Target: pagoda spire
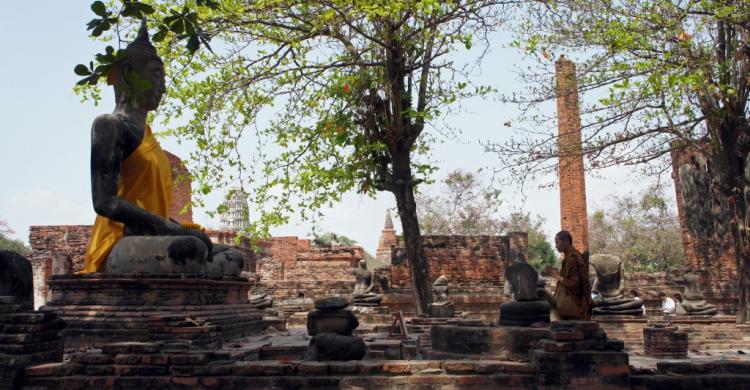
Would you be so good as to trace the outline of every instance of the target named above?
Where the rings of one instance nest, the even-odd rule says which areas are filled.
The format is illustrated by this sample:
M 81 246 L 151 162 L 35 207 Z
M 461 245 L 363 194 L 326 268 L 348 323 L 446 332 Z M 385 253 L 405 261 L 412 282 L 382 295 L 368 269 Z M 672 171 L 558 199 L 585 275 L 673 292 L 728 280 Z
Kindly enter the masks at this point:
M 394 229 L 390 209 L 387 209 L 386 212 L 386 217 L 385 221 L 384 230 L 392 230 Z

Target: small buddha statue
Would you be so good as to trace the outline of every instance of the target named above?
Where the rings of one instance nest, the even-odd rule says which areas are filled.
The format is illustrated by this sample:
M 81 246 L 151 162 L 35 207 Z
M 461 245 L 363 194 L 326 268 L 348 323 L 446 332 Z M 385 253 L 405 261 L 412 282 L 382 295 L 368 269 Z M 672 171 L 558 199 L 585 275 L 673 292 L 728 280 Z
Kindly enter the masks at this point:
M 352 295 L 352 305 L 369 306 L 378 306 L 383 297 L 382 294 L 373 293 L 372 290 L 374 286 L 373 273 L 367 269 L 366 261 L 364 259 L 359 261 L 359 266 L 354 273 L 355 277 L 355 284 L 354 291 Z
M 699 275 L 688 268 L 684 270 L 682 276 L 677 281 L 684 285 L 682 296 L 682 301 L 678 303 L 675 313 L 677 315 L 716 315 L 718 311 L 715 306 L 707 302 L 699 286 Z
M 432 288 L 433 296 L 433 302 L 428 305 L 428 312 L 431 318 L 449 318 L 454 316 L 455 310 L 453 303 L 449 299 L 448 294 L 449 286 L 447 276 L 441 275 L 433 284 Z
M 113 113 L 100 115 L 94 120 L 91 131 L 91 178 L 93 206 L 97 214 L 84 263 L 83 273 L 103 272 L 108 273 L 172 273 L 238 275 L 242 268 L 242 253 L 223 245 L 213 245 L 208 236 L 195 224 L 181 224 L 171 219 L 169 213 L 172 193 L 171 166 L 146 120 L 148 113 L 157 109 L 165 92 L 165 72 L 163 62 L 150 42 L 145 20 L 135 40 L 125 48 L 108 76 L 108 83 L 114 87 L 116 105 Z M 145 90 L 135 86 L 146 84 Z

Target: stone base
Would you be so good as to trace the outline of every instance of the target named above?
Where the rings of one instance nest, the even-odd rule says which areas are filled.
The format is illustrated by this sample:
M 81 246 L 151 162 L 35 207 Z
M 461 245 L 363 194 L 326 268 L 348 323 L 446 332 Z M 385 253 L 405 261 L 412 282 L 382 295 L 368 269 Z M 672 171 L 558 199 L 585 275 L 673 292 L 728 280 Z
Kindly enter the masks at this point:
M 500 304 L 500 317 L 499 322 L 501 326 L 528 326 L 537 323 L 550 323 L 550 304 L 546 301 L 534 301 L 522 302 L 512 301 Z
M 253 286 L 247 279 L 236 277 L 194 277 L 185 275 L 101 274 L 51 276 L 48 283 L 51 297 L 45 309 L 55 311 L 68 325 L 62 333 L 68 347 L 91 345 L 97 346 L 105 342 L 126 341 L 172 340 L 176 339 L 191 340 L 199 344 L 211 344 L 224 340 L 261 332 L 264 327 L 260 312 L 247 300 L 248 292 Z
M 538 342 L 533 350 L 529 352 L 533 364 L 537 369 L 537 388 L 544 389 L 630 389 L 630 374 L 629 355 L 623 351 L 623 341 L 608 339 L 606 334 L 595 321 L 557 321 L 550 324 L 549 338 Z
M 458 358 L 462 356 L 467 359 L 483 357 L 496 358 L 508 358 L 514 360 L 527 360 L 529 350 L 535 341 L 549 337 L 549 328 L 513 327 L 495 327 L 448 325 L 433 325 L 431 329 L 431 351 L 427 354 L 432 358 L 440 357 L 451 358 Z
M 305 361 L 343 361 L 360 360 L 366 356 L 367 348 L 362 338 L 357 336 L 328 333 L 320 333 L 312 337 L 308 350 L 304 358 Z
M 443 303 L 433 303 L 429 305 L 428 310 L 430 317 L 435 318 L 452 318 L 455 314 L 455 309 L 453 304 L 449 302 Z

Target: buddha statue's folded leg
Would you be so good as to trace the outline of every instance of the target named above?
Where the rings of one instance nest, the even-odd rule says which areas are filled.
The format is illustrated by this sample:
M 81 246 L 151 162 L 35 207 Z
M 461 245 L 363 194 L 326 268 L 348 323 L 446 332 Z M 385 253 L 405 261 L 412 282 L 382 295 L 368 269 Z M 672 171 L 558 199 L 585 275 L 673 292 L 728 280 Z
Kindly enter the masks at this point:
M 193 274 L 205 274 L 208 255 L 208 250 L 205 243 L 193 236 L 125 236 L 116 243 L 100 271 L 104 273 L 170 273 Z
M 244 266 L 244 254 L 239 250 L 227 245 L 219 244 L 213 244 L 213 260 L 207 264 L 208 275 L 239 276 Z

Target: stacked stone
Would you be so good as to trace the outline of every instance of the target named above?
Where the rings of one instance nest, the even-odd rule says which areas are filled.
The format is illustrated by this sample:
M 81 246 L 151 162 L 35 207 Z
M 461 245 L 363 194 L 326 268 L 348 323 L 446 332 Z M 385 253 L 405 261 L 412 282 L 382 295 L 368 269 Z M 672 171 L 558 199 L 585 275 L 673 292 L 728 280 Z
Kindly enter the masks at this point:
M 307 326 L 308 333 L 312 338 L 305 359 L 307 361 L 337 361 L 360 360 L 366 355 L 367 349 L 363 339 L 351 334 L 359 326 L 359 322 L 351 310 L 345 310 L 349 302 L 343 297 L 331 297 L 318 300 L 315 305 L 316 310 L 311 311 L 308 315 Z
M 657 358 L 682 358 L 687 357 L 688 347 L 688 337 L 687 333 L 683 331 L 679 331 L 677 327 L 658 326 L 649 327 L 643 328 L 644 350 L 646 355 Z
M 64 327 L 64 322 L 57 318 L 56 314 L 51 312 L 33 311 L 30 304 L 18 302 L 15 297 L 1 296 L 0 301 L 0 389 L 10 389 L 19 388 L 23 379 L 23 371 L 25 367 L 43 363 L 61 361 L 63 356 L 63 341 L 58 331 Z
M 630 372 L 628 354 L 623 351 L 624 345 L 620 340 L 608 339 L 606 334 L 595 321 L 559 321 L 551 323 L 549 339 L 539 341 L 535 350 L 531 351 L 531 361 L 537 368 L 538 389 L 556 388 L 575 389 L 628 389 Z

